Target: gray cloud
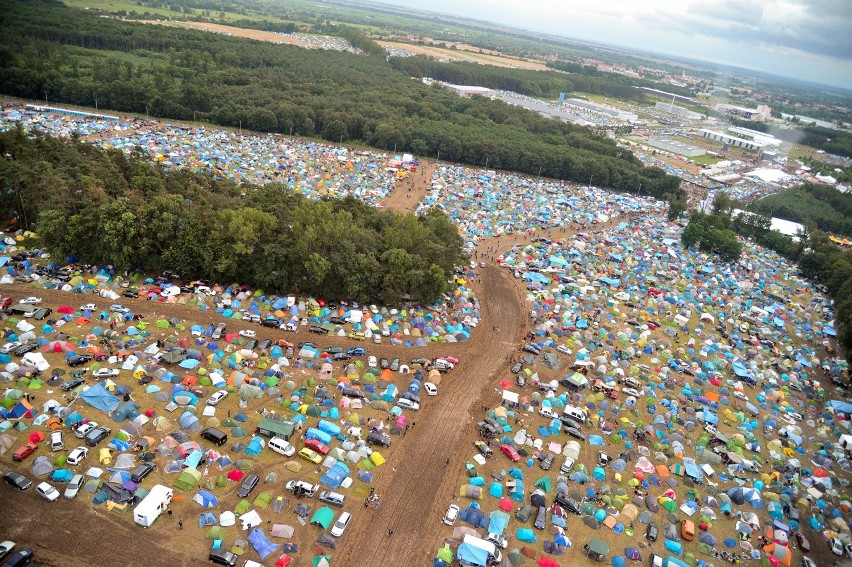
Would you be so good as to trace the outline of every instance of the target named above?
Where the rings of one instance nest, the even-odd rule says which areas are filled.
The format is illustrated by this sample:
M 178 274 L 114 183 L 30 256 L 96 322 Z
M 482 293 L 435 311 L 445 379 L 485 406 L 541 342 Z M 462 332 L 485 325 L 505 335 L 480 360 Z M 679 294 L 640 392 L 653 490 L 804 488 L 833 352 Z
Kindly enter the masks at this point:
M 699 16 L 716 20 L 745 24 L 757 25 L 760 21 L 763 15 L 763 8 L 756 2 L 749 0 L 704 0 L 699 2 L 695 2 L 688 5 L 688 12 Z

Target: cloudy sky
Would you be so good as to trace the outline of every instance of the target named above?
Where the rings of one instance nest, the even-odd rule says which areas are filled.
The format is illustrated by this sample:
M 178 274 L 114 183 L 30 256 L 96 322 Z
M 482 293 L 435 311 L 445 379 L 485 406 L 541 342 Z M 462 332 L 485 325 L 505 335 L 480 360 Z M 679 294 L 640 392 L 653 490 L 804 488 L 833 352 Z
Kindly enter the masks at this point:
M 574 0 L 391 0 L 382 0 L 387 3 L 476 18 L 573 38 L 680 55 L 708 61 L 739 66 L 820 83 L 852 88 L 852 0 L 622 0 L 599 0 L 578 2 Z

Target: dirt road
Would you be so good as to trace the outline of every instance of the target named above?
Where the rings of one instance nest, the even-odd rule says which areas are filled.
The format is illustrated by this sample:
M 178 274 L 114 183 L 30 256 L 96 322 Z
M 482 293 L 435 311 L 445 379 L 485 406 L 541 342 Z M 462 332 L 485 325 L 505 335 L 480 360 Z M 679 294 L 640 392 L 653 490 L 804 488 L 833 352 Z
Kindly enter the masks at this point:
M 405 213 L 414 211 L 417 205 L 425 196 L 431 187 L 431 182 L 438 164 L 428 160 L 422 160 L 415 172 L 399 182 L 386 200 L 383 202 L 385 209 Z

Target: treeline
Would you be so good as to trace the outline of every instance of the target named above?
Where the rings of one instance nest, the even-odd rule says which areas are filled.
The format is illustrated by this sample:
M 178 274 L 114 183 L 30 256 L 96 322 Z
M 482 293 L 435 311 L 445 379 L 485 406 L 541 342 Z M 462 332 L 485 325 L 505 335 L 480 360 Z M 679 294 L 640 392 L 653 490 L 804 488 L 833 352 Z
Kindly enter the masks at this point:
M 835 302 L 836 328 L 839 342 L 846 348 L 846 359 L 852 363 L 852 287 L 852 251 L 844 250 L 830 242 L 824 232 L 807 229 L 794 238 L 770 229 L 771 218 L 762 214 L 741 214 L 731 218 L 733 208 L 743 208 L 741 204 L 720 193 L 714 203 L 713 212 L 709 214 L 694 212 L 682 234 L 683 245 L 698 244 L 702 250 L 719 253 L 724 259 L 731 262 L 736 261 L 741 251 L 734 246 L 731 236 L 738 234 L 778 253 L 790 261 L 798 263 L 800 275 L 824 286 L 826 294 Z M 813 225 L 812 219 L 806 218 L 807 224 Z
M 638 191 L 658 197 L 683 196 L 678 179 L 655 168 L 646 168 L 631 154 L 585 128 L 561 123 L 504 103 L 480 98 L 464 99 L 442 88 L 426 86 L 390 66 L 384 58 L 271 44 L 205 32 L 106 19 L 50 1 L 8 3 L 0 27 L 0 92 L 27 98 L 90 106 L 97 100 L 102 108 L 183 120 L 199 119 L 226 126 L 321 138 L 338 143 L 353 141 L 388 150 L 405 151 L 467 164 L 482 165 L 586 183 L 591 176 L 602 186 L 625 191 Z
M 397 304 L 408 298 L 417 303 L 429 304 L 449 289 L 448 280 L 455 266 L 466 261 L 457 227 L 437 208 L 420 217 L 377 210 L 355 200 L 311 201 L 281 185 L 237 186 L 234 182 L 184 170 L 166 171 L 141 154 L 127 155 L 117 150 L 106 151 L 76 140 L 60 140 L 41 135 L 30 138 L 18 129 L 0 134 L 0 186 L 6 189 L 0 196 L 3 216 L 11 216 L 38 233 L 41 243 L 59 263 L 72 254 L 88 264 L 113 265 L 117 270 L 173 271 L 184 278 L 247 283 L 273 293 L 298 292 L 324 297 Z
M 852 237 L 852 194 L 842 193 L 833 187 L 820 184 L 806 183 L 799 186 L 770 195 L 749 204 L 747 210 L 768 216 L 780 218 L 804 224 L 811 223 L 819 230 Z
M 839 130 L 834 130 L 817 126 L 802 126 L 795 128 L 784 128 L 768 123 L 731 118 L 731 122 L 736 125 L 771 134 L 777 138 L 788 142 L 801 144 L 836 155 L 848 158 L 852 156 L 852 134 Z

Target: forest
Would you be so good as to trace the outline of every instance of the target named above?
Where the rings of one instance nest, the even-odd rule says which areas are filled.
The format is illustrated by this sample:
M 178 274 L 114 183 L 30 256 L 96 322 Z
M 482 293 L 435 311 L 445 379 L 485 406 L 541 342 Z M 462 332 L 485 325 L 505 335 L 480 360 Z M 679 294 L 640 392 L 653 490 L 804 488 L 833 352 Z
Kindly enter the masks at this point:
M 768 216 L 780 218 L 804 224 L 810 224 L 815 228 L 828 233 L 852 237 L 852 194 L 842 193 L 833 187 L 820 184 L 807 183 L 765 197 L 749 204 L 747 210 Z
M 92 14 L 50 1 L 8 2 L 0 26 L 0 92 L 26 98 L 90 106 L 97 100 L 100 108 L 173 119 L 203 121 L 224 126 L 320 138 L 335 142 L 365 145 L 467 164 L 479 165 L 586 183 L 591 176 L 602 186 L 628 192 L 641 191 L 660 198 L 683 198 L 679 180 L 656 168 L 646 168 L 631 154 L 591 130 L 550 120 L 523 109 L 479 97 L 465 99 L 437 86 L 429 87 L 396 68 L 383 57 L 298 48 L 197 31 L 122 21 Z
M 106 151 L 77 140 L 61 140 L 38 134 L 31 138 L 19 129 L 0 134 L 0 185 L 8 189 L 0 197 L 0 208 L 14 212 L 24 227 L 34 227 L 41 243 L 59 263 L 71 255 L 86 263 L 114 266 L 117 270 L 172 271 L 183 278 L 246 283 L 272 293 L 297 292 L 322 297 L 395 305 L 407 300 L 428 305 L 448 290 L 454 267 L 466 261 L 457 227 L 437 208 L 421 216 L 380 211 L 353 199 L 311 201 L 279 184 L 252 187 L 185 170 L 166 171 L 142 154 L 126 154 L 117 150 Z

